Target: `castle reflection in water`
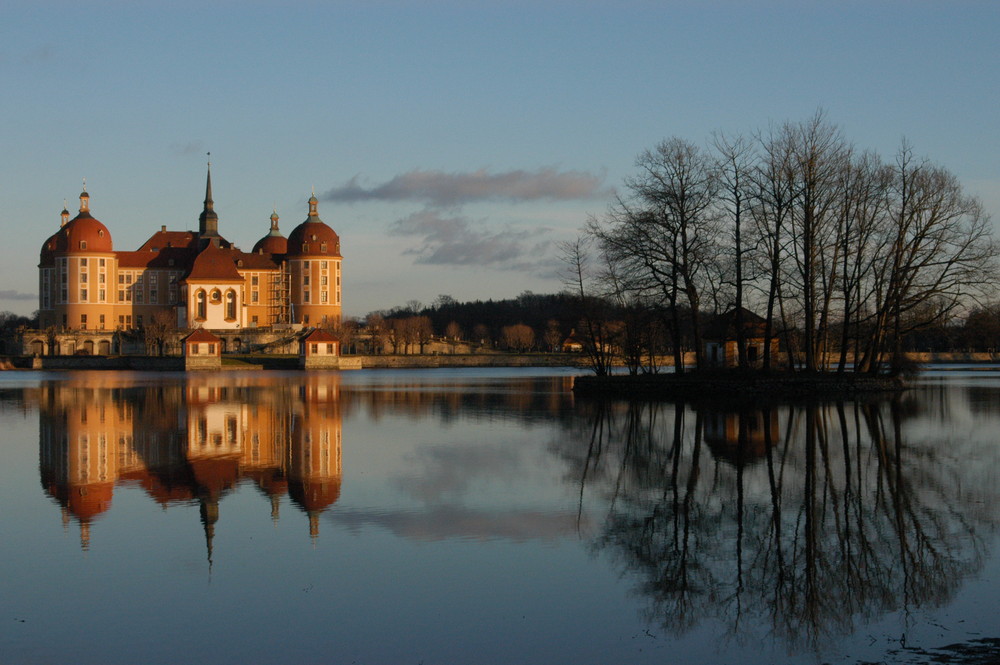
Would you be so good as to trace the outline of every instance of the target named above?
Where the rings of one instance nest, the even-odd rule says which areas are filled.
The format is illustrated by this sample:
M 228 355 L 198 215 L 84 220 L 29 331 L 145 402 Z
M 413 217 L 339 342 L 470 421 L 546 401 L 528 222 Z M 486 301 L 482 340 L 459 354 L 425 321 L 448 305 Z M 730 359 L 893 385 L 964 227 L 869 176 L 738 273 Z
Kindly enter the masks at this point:
M 314 539 L 319 533 L 319 515 L 339 499 L 342 475 L 342 417 L 338 398 L 340 385 L 335 375 L 316 375 L 294 382 L 225 376 L 194 376 L 182 382 L 154 382 L 137 385 L 115 373 L 90 373 L 84 382 L 46 382 L 38 388 L 40 427 L 40 471 L 43 490 L 61 505 L 64 523 L 78 523 L 82 548 L 89 547 L 92 523 L 110 509 L 116 487 L 128 485 L 138 486 L 165 508 L 175 504 L 199 504 L 209 557 L 221 499 L 242 482 L 253 482 L 270 501 L 261 505 L 277 520 L 284 495 L 309 516 L 309 533 Z

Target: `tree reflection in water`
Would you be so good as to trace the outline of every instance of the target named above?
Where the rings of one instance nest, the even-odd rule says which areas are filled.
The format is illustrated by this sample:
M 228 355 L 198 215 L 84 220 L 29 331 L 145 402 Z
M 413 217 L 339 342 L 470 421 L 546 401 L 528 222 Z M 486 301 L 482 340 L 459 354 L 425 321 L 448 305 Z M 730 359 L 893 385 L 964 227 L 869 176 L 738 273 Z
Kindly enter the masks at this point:
M 909 433 L 906 422 L 919 426 L 926 396 L 906 400 L 742 407 L 630 402 L 587 402 L 587 430 L 579 433 L 586 446 L 586 456 L 576 456 L 582 510 L 586 487 L 608 496 L 610 509 L 597 548 L 613 553 L 637 581 L 635 590 L 649 599 L 648 619 L 676 637 L 709 620 L 725 625 L 729 640 L 740 642 L 759 637 L 762 630 L 796 650 L 816 650 L 829 638 L 852 633 L 856 627 L 889 612 L 939 606 L 951 598 L 964 578 L 982 568 L 987 540 L 998 523 L 987 507 L 996 500 L 999 489 L 982 474 L 962 474 L 969 465 L 993 464 L 973 442 Z

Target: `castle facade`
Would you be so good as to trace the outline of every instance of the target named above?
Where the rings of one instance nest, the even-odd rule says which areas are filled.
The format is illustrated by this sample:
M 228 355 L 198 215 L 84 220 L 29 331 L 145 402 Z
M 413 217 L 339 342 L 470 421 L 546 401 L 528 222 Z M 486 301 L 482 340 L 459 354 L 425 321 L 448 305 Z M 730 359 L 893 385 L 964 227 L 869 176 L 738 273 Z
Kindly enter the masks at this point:
M 334 327 L 341 322 L 341 256 L 339 235 L 318 217 L 316 196 L 310 196 L 308 217 L 285 238 L 279 229 L 277 213 L 271 215 L 270 231 L 255 243 L 251 252 L 241 251 L 220 234 L 213 198 L 210 166 L 203 209 L 197 231 L 169 231 L 164 225 L 135 251 L 115 251 L 109 229 L 91 214 L 88 193 L 83 189 L 78 215 L 72 219 L 64 208 L 59 229 L 42 244 L 39 263 L 39 328 L 66 331 L 137 331 L 153 325 L 170 328 L 230 331 L 293 324 L 315 327 Z

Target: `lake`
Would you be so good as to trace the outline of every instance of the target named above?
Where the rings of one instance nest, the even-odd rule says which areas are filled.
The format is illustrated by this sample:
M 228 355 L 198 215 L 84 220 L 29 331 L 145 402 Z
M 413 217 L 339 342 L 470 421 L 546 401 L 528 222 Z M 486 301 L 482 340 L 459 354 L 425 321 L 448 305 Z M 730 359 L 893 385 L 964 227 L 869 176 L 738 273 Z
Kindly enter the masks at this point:
M 365 370 L 354 372 L 222 372 L 207 374 L 113 372 L 0 372 L 0 599 L 0 663 L 712 663 L 978 662 L 983 654 L 1000 657 L 1000 509 L 1000 370 L 929 369 L 899 399 L 760 406 L 575 400 L 570 369 Z

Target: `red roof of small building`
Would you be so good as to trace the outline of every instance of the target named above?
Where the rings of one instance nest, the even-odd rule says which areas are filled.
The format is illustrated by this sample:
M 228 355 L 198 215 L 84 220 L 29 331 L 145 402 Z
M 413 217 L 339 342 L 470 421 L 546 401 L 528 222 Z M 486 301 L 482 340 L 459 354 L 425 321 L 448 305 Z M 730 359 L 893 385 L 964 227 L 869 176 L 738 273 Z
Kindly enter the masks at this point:
M 220 338 L 205 329 L 198 328 L 183 339 L 184 342 L 221 342 Z
M 303 341 L 308 342 L 335 342 L 339 341 L 339 338 L 326 330 L 317 328 L 304 338 Z

